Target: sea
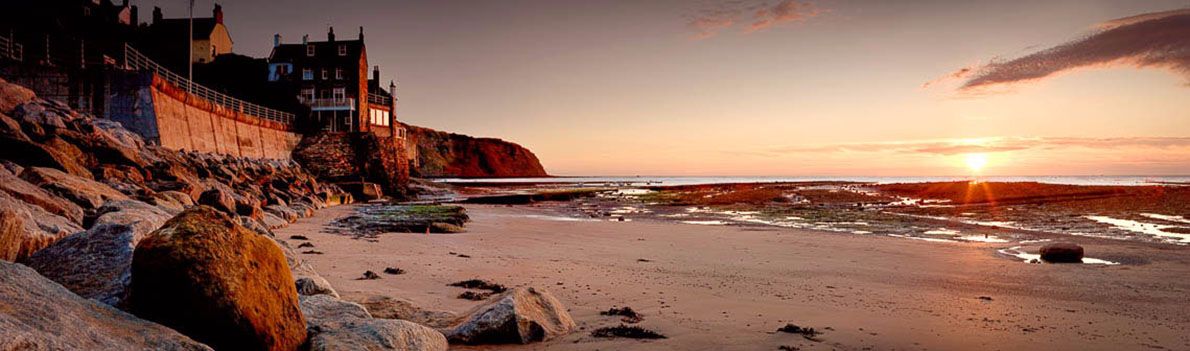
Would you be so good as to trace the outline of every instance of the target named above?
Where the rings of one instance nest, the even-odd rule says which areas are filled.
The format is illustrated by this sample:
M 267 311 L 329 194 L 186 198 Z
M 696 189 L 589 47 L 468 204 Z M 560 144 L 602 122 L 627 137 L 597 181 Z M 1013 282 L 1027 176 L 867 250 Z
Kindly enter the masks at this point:
M 864 176 L 804 176 L 782 177 L 743 177 L 721 176 L 714 177 L 686 176 L 576 176 L 521 178 L 437 178 L 436 182 L 455 184 L 506 184 L 510 185 L 525 184 L 553 184 L 579 186 L 661 186 L 748 183 L 808 182 L 837 181 L 885 184 L 898 183 L 917 183 L 963 181 L 1010 182 L 1034 182 L 1054 184 L 1084 185 L 1134 186 L 1172 184 L 1190 185 L 1190 175 L 1182 176 L 1142 176 L 979 176 L 886 177 Z

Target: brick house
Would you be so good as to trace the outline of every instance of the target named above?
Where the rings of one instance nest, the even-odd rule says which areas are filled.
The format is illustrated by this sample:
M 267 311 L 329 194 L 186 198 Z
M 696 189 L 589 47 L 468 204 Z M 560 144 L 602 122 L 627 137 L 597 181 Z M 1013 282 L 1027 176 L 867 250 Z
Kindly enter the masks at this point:
M 353 40 L 337 40 L 333 28 L 329 28 L 326 41 L 310 41 L 307 36 L 298 44 L 283 44 L 280 35 L 274 35 L 274 46 L 269 58 L 269 81 L 286 86 L 297 93 L 299 101 L 310 109 L 308 122 L 321 130 L 335 132 L 369 132 L 382 136 L 402 136 L 395 120 L 395 99 L 391 91 L 395 87 L 391 83 L 388 92 L 380 86 L 379 67 L 374 68 L 369 79 L 367 55 L 362 26 L 358 38 Z

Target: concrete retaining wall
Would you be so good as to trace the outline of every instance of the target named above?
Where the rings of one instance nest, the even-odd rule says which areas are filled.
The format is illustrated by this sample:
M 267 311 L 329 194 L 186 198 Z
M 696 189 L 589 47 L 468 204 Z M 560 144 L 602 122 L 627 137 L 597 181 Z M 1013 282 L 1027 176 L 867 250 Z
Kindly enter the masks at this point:
M 290 159 L 292 151 L 301 140 L 301 135 L 290 130 L 288 126 L 231 110 L 193 95 L 151 74 L 125 78 L 128 88 L 119 94 L 129 96 L 126 100 L 134 105 L 124 113 L 112 114 L 111 118 L 119 121 L 131 130 L 138 132 L 148 141 L 170 149 L 196 151 L 252 158 Z

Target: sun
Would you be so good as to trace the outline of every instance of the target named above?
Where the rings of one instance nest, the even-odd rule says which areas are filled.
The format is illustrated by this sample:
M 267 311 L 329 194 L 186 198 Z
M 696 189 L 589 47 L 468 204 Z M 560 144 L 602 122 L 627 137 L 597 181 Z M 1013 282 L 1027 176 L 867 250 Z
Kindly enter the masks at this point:
M 983 170 L 986 166 L 988 162 L 988 158 L 986 154 L 982 153 L 972 153 L 966 155 L 965 161 L 968 168 L 973 172 L 977 173 Z

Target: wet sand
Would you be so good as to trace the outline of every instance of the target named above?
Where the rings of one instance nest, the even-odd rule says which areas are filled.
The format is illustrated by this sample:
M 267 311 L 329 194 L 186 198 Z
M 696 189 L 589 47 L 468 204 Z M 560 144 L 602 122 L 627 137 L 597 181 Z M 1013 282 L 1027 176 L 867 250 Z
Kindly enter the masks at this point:
M 472 220 L 464 234 L 384 234 L 375 242 L 320 232 L 324 224 L 351 211 L 350 205 L 328 209 L 277 232 L 279 238 L 305 234 L 323 255 L 303 255 L 342 294 L 379 294 L 405 298 L 424 308 L 460 313 L 480 303 L 456 298 L 463 290 L 446 284 L 475 277 L 511 286 L 543 286 L 565 303 L 582 330 L 566 337 L 535 345 L 490 347 L 496 349 L 637 350 L 773 350 L 784 344 L 806 350 L 961 350 L 1059 350 L 1190 349 L 1190 248 L 1091 238 L 1073 238 L 1093 256 L 1099 253 L 1147 258 L 1142 263 L 1115 266 L 1027 264 L 995 254 L 1004 244 L 972 243 L 937 243 L 880 236 L 865 236 L 783 228 L 692 225 L 653 220 L 624 222 L 555 220 L 564 213 L 554 205 L 518 206 L 467 205 Z M 669 339 L 649 341 L 592 338 L 588 333 L 597 327 L 619 325 L 618 319 L 597 313 L 615 306 L 629 306 L 645 315 L 640 326 L 665 334 Z M 774 331 L 788 322 L 824 332 L 817 341 Z M 407 274 L 382 276 L 380 280 L 356 280 L 366 270 L 381 272 L 385 267 L 401 267 Z

